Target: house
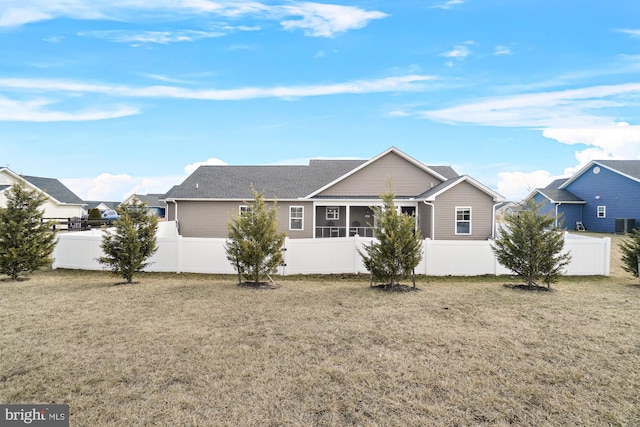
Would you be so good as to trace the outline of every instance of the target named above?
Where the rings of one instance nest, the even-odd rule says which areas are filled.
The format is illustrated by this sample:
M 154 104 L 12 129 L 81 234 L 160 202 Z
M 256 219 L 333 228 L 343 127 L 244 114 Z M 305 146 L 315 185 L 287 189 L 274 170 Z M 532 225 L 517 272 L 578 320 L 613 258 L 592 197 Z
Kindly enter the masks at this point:
M 85 201 L 84 214 L 88 214 L 89 210 L 96 208 L 102 213 L 108 210 L 115 210 L 117 206 L 119 206 L 120 202 L 114 201 Z
M 500 203 L 496 207 L 496 222 L 500 223 L 504 221 L 505 215 L 518 213 L 523 209 L 522 205 L 516 202 L 510 201 L 505 201 Z
M 0 206 L 5 207 L 7 199 L 6 195 L 10 188 L 15 184 L 21 182 L 29 189 L 38 191 L 44 193 L 47 199 L 43 206 L 44 213 L 43 217 L 46 219 L 65 219 L 73 217 L 79 217 L 82 215 L 84 202 L 75 194 L 58 180 L 56 179 L 22 175 L 17 174 L 6 167 L 0 168 Z
M 164 194 L 133 194 L 124 200 L 123 203 L 132 203 L 135 197 L 141 202 L 146 203 L 149 213 L 158 217 L 159 218 L 164 218 L 166 211 L 166 203 L 164 200 L 160 200 L 164 197 Z
M 557 224 L 567 229 L 583 229 L 596 232 L 627 232 L 632 230 L 636 225 L 640 225 L 640 160 L 593 160 L 569 178 L 555 180 L 546 187 L 535 189 L 525 200 L 531 198 L 537 203 L 542 204 L 541 212 L 553 215 Z
M 504 199 L 494 191 L 467 175 L 458 175 L 450 166 L 428 166 L 412 158 L 396 148 L 392 147 L 370 160 L 311 160 L 308 165 L 264 166 L 201 166 L 181 183 L 168 191 L 164 199 L 167 204 L 167 221 L 177 220 L 180 234 L 185 237 L 208 237 L 227 238 L 227 223 L 246 207 L 247 201 L 253 200 L 252 187 L 264 195 L 266 201 L 277 203 L 280 230 L 286 232 L 289 238 L 328 238 L 354 236 L 372 237 L 373 212 L 371 206 L 382 205 L 380 195 L 388 191 L 387 182 L 390 177 L 395 195 L 395 203 L 402 212 L 416 216 L 418 228 L 424 238 L 443 240 L 484 240 L 494 236 L 495 206 Z

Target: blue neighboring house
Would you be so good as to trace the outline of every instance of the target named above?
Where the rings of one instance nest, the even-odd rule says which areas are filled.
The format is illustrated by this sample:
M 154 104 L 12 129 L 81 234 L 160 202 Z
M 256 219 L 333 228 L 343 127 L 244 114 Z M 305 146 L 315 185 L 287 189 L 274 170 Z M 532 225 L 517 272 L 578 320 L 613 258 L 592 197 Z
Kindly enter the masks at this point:
M 546 187 L 535 189 L 526 199 L 533 198 L 536 203 L 542 203 L 542 213 L 548 213 L 554 216 L 558 224 L 567 229 L 578 229 L 578 224 L 582 225 L 587 231 L 614 233 L 628 232 L 635 228 L 640 228 L 640 160 L 593 160 L 571 177 L 554 181 Z

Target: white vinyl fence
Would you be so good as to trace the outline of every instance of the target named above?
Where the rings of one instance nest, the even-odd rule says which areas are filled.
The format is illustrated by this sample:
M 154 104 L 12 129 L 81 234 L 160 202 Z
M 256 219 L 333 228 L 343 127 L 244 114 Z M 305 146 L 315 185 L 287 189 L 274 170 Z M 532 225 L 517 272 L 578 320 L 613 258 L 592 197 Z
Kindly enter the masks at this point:
M 235 270 L 226 258 L 224 247 L 226 239 L 204 238 L 187 238 L 178 235 L 175 222 L 161 222 L 159 226 L 157 237 L 159 251 L 151 258 L 152 264 L 145 270 L 151 272 L 186 272 L 220 274 L 234 274 Z M 352 237 L 317 239 L 285 239 L 285 264 L 278 272 L 284 275 L 295 274 L 355 274 L 367 272 L 357 251 L 373 239 L 356 236 Z M 497 262 L 489 241 L 441 241 L 425 240 L 423 244 L 424 258 L 416 270 L 416 274 L 435 276 L 469 276 L 491 274 L 499 275 L 511 273 Z M 53 254 L 53 268 L 98 270 L 106 268 L 95 260 L 103 254 L 100 247 L 104 230 L 58 234 L 58 242 Z M 611 238 L 596 238 L 571 234 L 565 234 L 565 251 L 570 252 L 572 260 L 565 270 L 566 275 L 610 275 Z

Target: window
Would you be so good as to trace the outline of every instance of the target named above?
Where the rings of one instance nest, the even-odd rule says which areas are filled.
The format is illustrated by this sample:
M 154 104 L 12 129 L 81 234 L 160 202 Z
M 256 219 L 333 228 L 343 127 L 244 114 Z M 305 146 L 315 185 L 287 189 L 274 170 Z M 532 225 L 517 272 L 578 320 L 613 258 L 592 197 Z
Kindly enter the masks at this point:
M 337 207 L 327 207 L 326 210 L 326 219 L 329 220 L 338 220 L 339 218 L 339 208 Z
M 455 235 L 467 235 L 471 234 L 471 207 L 456 207 L 456 226 Z
M 606 206 L 597 206 L 597 218 L 606 218 Z
M 240 205 L 239 208 L 239 212 L 240 216 L 244 216 L 251 213 L 251 209 L 249 206 L 245 205 Z
M 300 206 L 290 206 L 290 214 L 289 219 L 290 223 L 289 230 L 303 230 L 304 207 Z

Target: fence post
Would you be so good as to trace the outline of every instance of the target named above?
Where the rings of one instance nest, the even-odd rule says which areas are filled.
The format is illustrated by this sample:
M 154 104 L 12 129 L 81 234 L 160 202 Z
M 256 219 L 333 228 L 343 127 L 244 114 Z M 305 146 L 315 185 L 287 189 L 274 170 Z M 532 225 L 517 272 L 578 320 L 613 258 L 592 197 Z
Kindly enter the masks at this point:
M 608 276 L 610 275 L 610 267 L 611 245 L 611 239 L 610 237 L 606 237 L 602 240 L 604 240 L 604 252 L 603 256 L 604 260 L 604 270 L 603 275 Z

